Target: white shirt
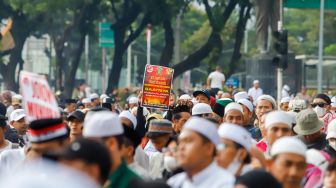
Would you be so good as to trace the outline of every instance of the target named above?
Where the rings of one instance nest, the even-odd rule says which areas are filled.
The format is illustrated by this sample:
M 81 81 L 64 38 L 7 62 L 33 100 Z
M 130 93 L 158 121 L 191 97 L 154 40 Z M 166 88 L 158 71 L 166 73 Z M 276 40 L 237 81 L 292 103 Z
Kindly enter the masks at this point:
M 149 140 L 145 147 L 144 146 L 144 151 L 149 157 L 154 154 L 158 152 L 159 152 L 154 146 L 150 140 Z
M 213 88 L 217 88 L 221 89 L 223 85 L 222 86 L 222 82 L 226 81 L 225 80 L 225 77 L 223 73 L 217 71 L 213 71 L 215 72 L 210 73 L 208 77 L 208 79 L 211 79 L 210 83 L 210 87 Z
M 25 158 L 24 149 L 25 148 L 22 148 L 18 149 L 11 149 L 4 151 L 0 154 L 0 172 L 1 170 L 4 174 L 14 172 L 23 162 Z
M 255 89 L 257 88 L 253 87 L 248 90 L 248 95 L 252 97 L 254 102 L 255 104 L 255 102 L 259 96 L 263 95 L 263 90 L 261 88 Z
M 0 154 L 4 151 L 10 149 L 12 149 L 12 142 L 11 142 L 7 140 L 4 141 L 7 143 L 7 146 L 6 146 L 2 148 L 0 148 Z
M 148 156 L 141 147 L 142 146 L 138 146 L 135 151 L 134 159 L 136 163 L 142 167 L 143 169 L 148 170 L 149 168 L 149 158 Z
M 136 162 L 136 161 L 132 163 L 127 166 L 141 177 L 141 178 L 149 180 L 147 179 L 150 179 L 148 172 L 141 166 Z
M 211 164 L 200 172 L 195 175 L 190 179 L 185 171 L 176 175 L 170 178 L 167 182 L 172 188 L 226 188 L 233 188 L 234 186 L 235 181 L 235 177 L 228 172 L 228 171 L 224 169 L 219 167 L 215 162 L 212 162 Z

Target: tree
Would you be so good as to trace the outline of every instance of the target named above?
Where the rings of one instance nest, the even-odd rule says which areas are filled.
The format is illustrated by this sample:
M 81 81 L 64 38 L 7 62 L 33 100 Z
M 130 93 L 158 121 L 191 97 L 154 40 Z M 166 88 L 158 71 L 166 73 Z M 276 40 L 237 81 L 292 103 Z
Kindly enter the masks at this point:
M 64 95 L 70 98 L 75 84 L 76 73 L 80 63 L 82 52 L 84 51 L 85 35 L 92 33 L 95 27 L 94 23 L 104 11 L 105 6 L 104 1 L 96 0 L 88 0 L 84 1 L 76 0 L 71 1 L 56 1 L 48 5 L 49 8 L 55 10 L 50 14 L 48 14 L 48 30 L 53 42 L 56 54 L 56 69 L 55 73 L 56 77 L 56 89 L 60 90 L 64 86 Z
M 39 9 L 34 9 L 34 11 L 27 11 L 30 2 L 20 2 L 12 0 L 7 1 L 0 1 L 0 5 L 1 9 L 0 14 L 0 19 L 5 18 L 11 17 L 13 20 L 13 26 L 11 32 L 15 41 L 15 47 L 11 50 L 6 53 L 0 55 L 0 59 L 1 58 L 6 55 L 9 55 L 9 60 L 6 64 L 4 61 L 0 61 L 0 73 L 4 79 L 5 87 L 6 89 L 18 92 L 18 83 L 16 80 L 15 76 L 18 75 L 16 71 L 18 64 L 19 66 L 19 70 L 23 70 L 23 64 L 24 62 L 21 55 L 24 43 L 28 37 L 32 34 L 37 34 L 36 32 L 40 25 L 43 19 L 44 14 L 43 10 Z

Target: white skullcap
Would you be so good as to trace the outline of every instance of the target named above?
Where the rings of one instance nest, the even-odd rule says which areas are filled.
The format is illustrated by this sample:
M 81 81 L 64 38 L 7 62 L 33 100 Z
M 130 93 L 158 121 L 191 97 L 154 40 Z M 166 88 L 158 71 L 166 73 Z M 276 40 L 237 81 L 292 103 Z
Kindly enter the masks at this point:
M 336 102 L 336 96 L 334 96 L 331 98 L 331 102 Z
M 331 102 L 331 107 L 336 107 L 336 102 Z
M 83 136 L 86 137 L 94 137 L 99 138 L 111 136 L 120 135 L 124 133 L 124 131 L 120 121 L 117 114 L 109 111 L 101 111 L 97 112 L 91 112 L 89 116 L 85 118 L 83 132 Z
M 138 98 L 136 97 L 131 97 L 128 102 L 130 104 L 138 104 Z
M 284 85 L 283 88 L 284 89 L 287 91 L 290 91 L 290 87 L 288 85 Z
M 243 109 L 241 105 L 237 103 L 233 102 L 229 103 L 225 108 L 225 111 L 224 115 L 225 114 L 230 111 L 232 110 L 236 110 L 241 112 L 243 115 Z
M 322 171 L 326 171 L 327 167 L 329 163 L 328 160 L 325 155 L 322 154 L 321 151 L 314 149 L 308 149 L 306 153 L 306 160 L 308 164 L 312 164 L 316 167 L 317 167 Z
M 223 138 L 231 140 L 243 146 L 246 150 L 250 152 L 252 144 L 252 138 L 250 135 L 250 133 L 240 126 L 233 124 L 228 123 L 224 123 L 222 124 L 221 124 L 218 130 L 218 133 L 221 138 Z
M 243 91 L 236 93 L 234 96 L 234 101 L 236 102 L 240 100 L 241 99 L 249 99 L 248 93 L 244 91 Z
M 90 95 L 90 100 L 93 100 L 99 98 L 98 94 L 96 93 L 94 93 Z
M 293 99 L 295 100 L 291 100 L 289 103 L 289 109 L 294 110 L 292 111 L 297 110 L 301 110 L 306 109 L 306 102 L 304 100 L 300 99 Z
M 251 113 L 252 112 L 253 112 L 254 107 L 251 101 L 250 101 L 246 99 L 242 99 L 238 100 L 238 103 L 243 105 L 247 107 Z
M 213 144 L 217 145 L 220 143 L 220 139 L 218 134 L 217 131 L 217 126 L 213 123 L 203 118 L 197 117 L 191 117 L 185 124 L 183 127 L 182 132 L 187 129 L 192 130 L 204 136 L 210 140 Z
M 21 95 L 17 94 L 16 94 L 11 97 L 17 99 L 22 100 L 23 97 Z
M 277 107 L 275 99 L 271 96 L 269 95 L 262 95 L 258 97 L 256 101 L 256 103 L 257 105 L 259 101 L 263 100 L 267 100 L 267 101 L 271 102 L 272 106 L 273 104 L 273 109 L 277 109 L 275 108 Z
M 150 113 L 147 108 L 143 107 L 143 116 L 145 116 L 145 117 L 150 114 Z M 133 115 L 135 115 L 136 116 L 138 108 L 139 107 L 133 107 L 131 111 Z
M 119 115 L 119 118 L 123 117 L 126 118 L 132 122 L 134 129 L 136 128 L 137 124 L 137 120 L 135 116 L 128 110 L 126 110 L 122 111 Z
M 209 105 L 205 103 L 197 103 L 197 104 L 193 106 L 192 111 L 192 115 L 208 114 L 213 113 L 212 109 L 211 109 L 210 105 Z
M 108 95 L 104 94 L 103 93 L 100 97 L 101 100 L 105 99 L 103 98 L 108 98 Z
M 332 138 L 336 138 L 336 119 L 332 120 L 328 125 L 327 134 L 326 139 Z
M 287 125 L 291 129 L 294 122 L 293 116 L 292 116 L 287 113 L 283 111 L 272 111 L 266 115 L 265 122 L 265 128 L 268 129 L 272 127 L 273 127 L 274 124 L 279 123 L 283 123 Z
M 306 155 L 307 148 L 306 146 L 302 141 L 297 138 L 289 136 L 284 136 L 286 137 L 282 137 L 276 140 L 271 149 L 271 156 L 273 157 L 279 154 L 286 153 L 291 153 L 303 156 L 304 158 Z
M 259 84 L 259 80 L 255 80 L 254 79 L 253 84 Z
M 285 103 L 289 103 L 291 99 L 290 97 L 283 97 L 280 102 L 280 104 Z
M 184 94 L 180 96 L 179 99 L 180 100 L 192 100 L 192 99 L 188 94 Z
M 286 113 L 290 115 L 292 117 L 293 123 L 294 124 L 296 124 L 296 117 L 297 113 L 293 111 L 287 111 Z
M 82 98 L 82 103 L 85 104 L 91 103 L 91 100 L 88 98 L 84 98 L 83 100 Z
M 26 115 L 24 110 L 22 109 L 17 109 L 13 111 L 10 115 L 10 121 L 17 121 L 25 117 Z

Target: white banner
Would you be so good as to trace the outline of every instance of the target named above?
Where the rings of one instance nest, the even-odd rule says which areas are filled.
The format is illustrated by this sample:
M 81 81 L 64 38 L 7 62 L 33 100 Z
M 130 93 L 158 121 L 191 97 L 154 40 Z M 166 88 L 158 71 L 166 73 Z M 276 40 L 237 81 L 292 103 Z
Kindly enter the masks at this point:
M 56 118 L 60 118 L 60 113 L 57 102 L 55 98 L 51 89 L 50 88 L 45 76 L 40 75 L 33 73 L 22 71 L 20 73 L 20 90 L 23 97 L 23 104 L 26 114 L 26 121 L 30 122 L 37 119 Z

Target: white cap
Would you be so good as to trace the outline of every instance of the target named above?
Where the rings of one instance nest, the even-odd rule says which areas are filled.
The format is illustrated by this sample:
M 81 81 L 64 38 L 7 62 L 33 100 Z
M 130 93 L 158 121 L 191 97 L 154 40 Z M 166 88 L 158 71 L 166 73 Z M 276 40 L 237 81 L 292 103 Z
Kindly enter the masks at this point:
M 334 96 L 331 98 L 331 102 L 336 102 L 336 96 Z
M 327 134 L 326 139 L 332 138 L 336 138 L 336 119 L 332 120 L 328 125 Z
M 213 113 L 212 109 L 211 109 L 210 105 L 209 105 L 205 103 L 197 103 L 197 104 L 193 106 L 192 111 L 192 115 L 208 114 Z
M 289 103 L 291 99 L 290 97 L 283 97 L 280 102 L 280 104 L 285 103 Z
M 336 102 L 331 102 L 331 107 L 336 107 Z
M 238 103 L 243 105 L 247 107 L 251 113 L 253 111 L 254 107 L 251 101 L 250 101 L 246 99 L 242 99 L 238 100 Z
M 92 93 L 94 94 L 91 94 L 89 98 L 91 99 L 89 100 L 93 100 L 99 98 L 98 94 L 96 93 Z
M 275 99 L 271 96 L 269 95 L 262 95 L 258 97 L 256 101 L 256 103 L 257 105 L 259 101 L 263 100 L 267 100 L 267 101 L 271 102 L 272 106 L 273 104 L 273 109 L 277 109 L 275 108 L 277 107 Z
M 104 94 L 103 93 L 100 97 L 101 100 L 105 99 L 103 98 L 108 98 L 108 95 Z
M 218 133 L 221 138 L 223 138 L 231 140 L 241 145 L 248 151 L 252 150 L 251 149 L 252 143 L 252 138 L 250 135 L 250 133 L 240 126 L 233 124 L 228 123 L 225 123 L 221 124 L 218 130 Z
M 192 130 L 201 134 L 207 138 L 213 143 L 216 145 L 217 145 L 220 143 L 220 139 L 218 134 L 217 131 L 217 126 L 213 123 L 203 118 L 197 117 L 191 117 L 185 124 L 183 127 L 182 132 L 186 129 Z
M 150 114 L 150 113 L 147 108 L 143 107 L 143 116 L 146 116 Z M 132 108 L 131 111 L 134 116 L 136 116 L 138 108 L 137 106 L 136 106 Z
M 131 104 L 138 104 L 138 98 L 136 97 L 130 97 L 128 103 Z
M 82 103 L 85 104 L 87 104 L 91 102 L 90 98 L 84 98 L 83 100 L 82 98 Z
M 259 84 L 259 80 L 255 80 L 254 79 L 253 84 Z
M 191 100 L 193 99 L 189 96 L 191 95 L 185 94 L 182 95 L 178 98 L 181 100 Z
M 230 111 L 232 110 L 236 110 L 242 113 L 243 115 L 243 109 L 241 105 L 237 103 L 233 102 L 229 103 L 225 108 L 225 110 L 224 114 L 225 114 Z
M 291 100 L 289 103 L 289 109 L 294 110 L 292 111 L 297 110 L 301 110 L 306 109 L 306 102 L 304 100 L 300 99 L 293 99 L 295 100 Z
M 296 119 L 297 113 L 293 111 L 287 111 L 286 113 L 290 115 L 292 117 L 293 123 L 294 124 L 296 124 Z
M 11 97 L 17 99 L 22 100 L 23 97 L 21 95 L 17 94 L 16 94 Z
M 89 116 L 85 118 L 83 131 L 83 136 L 86 137 L 98 137 L 98 138 L 110 136 L 120 135 L 124 133 L 124 131 L 120 121 L 117 114 L 109 111 L 101 111 L 97 112 L 91 112 Z
M 234 101 L 236 102 L 240 100 L 241 99 L 249 99 L 248 93 L 244 91 L 243 91 L 236 93 L 234 96 Z
M 307 148 L 306 146 L 302 141 L 297 138 L 289 136 L 285 136 L 287 137 L 282 137 L 276 140 L 271 149 L 271 155 L 272 157 L 283 153 L 291 153 L 303 156 L 304 158 L 306 155 Z
M 119 115 L 119 118 L 123 117 L 126 118 L 132 122 L 134 129 L 136 128 L 137 124 L 137 120 L 135 116 L 128 110 L 126 110 L 122 111 Z
M 314 149 L 308 149 L 306 153 L 306 160 L 308 164 L 311 164 L 318 168 L 322 171 L 326 171 L 327 168 L 329 163 L 328 160 L 325 155 L 323 155 L 321 151 Z
M 21 119 L 26 116 L 25 111 L 22 109 L 17 109 L 13 111 L 10 115 L 10 121 L 17 121 Z
M 290 91 L 290 87 L 289 86 L 285 84 L 283 87 L 283 89 L 287 90 L 285 91 Z
M 267 129 L 271 128 L 274 124 L 279 123 L 283 123 L 287 125 L 291 129 L 294 122 L 293 116 L 292 116 L 287 113 L 283 111 L 273 111 L 269 113 L 268 113 L 265 118 L 265 128 Z

